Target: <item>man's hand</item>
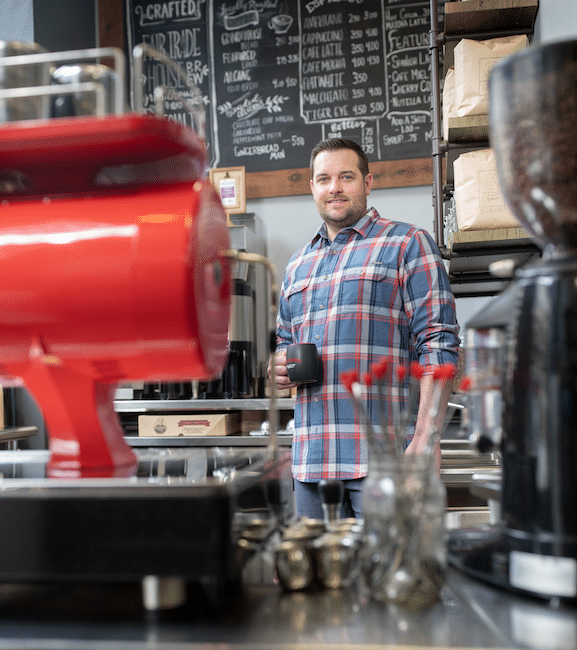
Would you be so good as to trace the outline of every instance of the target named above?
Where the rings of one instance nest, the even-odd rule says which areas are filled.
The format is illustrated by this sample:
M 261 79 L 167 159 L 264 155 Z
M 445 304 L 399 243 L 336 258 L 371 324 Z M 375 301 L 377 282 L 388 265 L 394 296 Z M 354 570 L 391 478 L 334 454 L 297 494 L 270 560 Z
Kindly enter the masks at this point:
M 286 356 L 286 348 L 277 352 L 269 358 L 268 371 L 269 379 L 271 379 L 272 364 L 274 363 L 275 379 L 275 385 L 277 390 L 290 389 L 299 385 L 299 383 L 291 382 L 288 376 Z

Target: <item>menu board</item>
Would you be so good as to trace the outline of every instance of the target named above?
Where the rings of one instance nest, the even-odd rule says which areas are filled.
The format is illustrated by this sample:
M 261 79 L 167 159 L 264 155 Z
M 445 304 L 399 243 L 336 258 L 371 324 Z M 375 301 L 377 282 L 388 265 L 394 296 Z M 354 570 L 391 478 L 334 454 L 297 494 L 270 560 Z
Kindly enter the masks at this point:
M 125 0 L 127 43 L 130 53 L 135 45 L 144 41 L 173 60 L 200 91 L 206 114 L 210 167 L 245 167 L 247 172 L 267 172 L 308 167 L 310 151 L 319 140 L 332 136 L 352 139 L 362 146 L 371 162 L 431 158 L 430 1 L 424 0 L 178 0 L 171 1 Z M 177 92 L 192 102 L 193 95 L 182 78 L 155 59 L 145 59 L 143 83 L 145 108 L 153 111 L 155 86 L 168 87 L 164 107 L 169 118 L 191 126 L 192 115 L 174 97 Z

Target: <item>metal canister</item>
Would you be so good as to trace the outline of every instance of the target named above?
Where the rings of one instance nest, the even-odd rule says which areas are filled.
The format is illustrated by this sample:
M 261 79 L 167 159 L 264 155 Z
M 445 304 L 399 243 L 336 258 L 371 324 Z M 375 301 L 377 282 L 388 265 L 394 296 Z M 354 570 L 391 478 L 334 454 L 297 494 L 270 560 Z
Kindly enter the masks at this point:
M 314 555 L 313 542 L 326 531 L 324 521 L 302 517 L 283 531 L 281 542 L 276 550 L 275 559 L 277 574 L 280 582 L 287 589 L 293 591 L 304 590 L 316 586 L 316 568 Z
M 315 567 L 310 545 L 305 542 L 293 539 L 289 539 L 281 542 L 276 551 L 276 568 L 278 577 L 281 584 L 287 589 L 293 591 L 305 590 L 312 585 L 315 577 Z
M 29 62 L 25 64 L 11 65 L 8 59 L 4 64 L 0 63 L 0 123 L 34 119 L 45 119 L 49 117 L 50 102 L 47 95 L 29 94 L 25 93 L 21 96 L 2 97 L 3 91 L 14 91 L 18 89 L 36 89 L 50 84 L 50 64 L 46 62 Z M 40 44 L 0 40 L 0 58 L 42 54 L 47 52 Z
M 333 589 L 349 587 L 359 574 L 360 569 L 359 540 L 358 536 L 349 532 L 328 532 L 313 541 L 316 576 L 319 582 L 323 587 Z
M 56 84 L 84 84 L 92 82 L 96 88 L 100 88 L 102 95 L 102 101 L 100 105 L 98 94 L 94 92 L 81 91 L 57 97 L 52 108 L 54 117 L 81 116 L 119 113 L 118 100 L 118 93 L 124 93 L 119 76 L 111 67 L 100 64 L 74 64 L 59 66 L 52 74 L 52 81 Z
M 323 520 L 301 517 L 299 520 L 292 524 L 283 531 L 283 539 L 286 540 L 291 539 L 303 542 L 307 540 L 311 540 L 317 537 L 326 531 L 326 527 Z

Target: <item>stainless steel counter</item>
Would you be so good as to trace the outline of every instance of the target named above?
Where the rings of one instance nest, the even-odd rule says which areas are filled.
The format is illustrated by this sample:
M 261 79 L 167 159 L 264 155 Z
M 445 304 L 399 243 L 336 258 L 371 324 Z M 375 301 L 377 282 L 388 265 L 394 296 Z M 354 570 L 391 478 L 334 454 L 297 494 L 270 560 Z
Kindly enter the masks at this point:
M 514 595 L 473 579 L 451 568 L 439 603 L 424 612 L 415 613 L 369 600 L 360 587 L 307 593 L 285 592 L 273 580 L 272 562 L 263 562 L 245 573 L 244 588 L 227 587 L 227 596 L 215 598 L 214 585 L 203 583 L 189 585 L 186 603 L 181 609 L 151 613 L 144 609 L 139 582 L 125 583 L 108 578 L 107 584 L 75 581 L 38 585 L 20 584 L 0 584 L 0 649 L 53 650 L 83 649 L 146 650 L 227 650 L 301 650 L 312 648 L 350 650 L 369 650 L 407 648 L 533 648 L 541 650 L 574 650 L 577 646 L 577 610 Z M 14 463 L 19 455 L 30 456 L 31 452 L 5 452 L 1 456 Z M 114 553 L 113 545 L 105 544 L 99 552 L 103 555 Z M 27 541 L 38 539 L 38 531 L 29 527 Z M 56 556 L 63 547 L 56 538 L 52 549 Z M 47 459 L 47 451 L 41 458 L 32 453 L 37 462 Z M 158 532 L 158 527 L 153 524 L 150 531 Z M 9 526 L 9 516 L 2 523 Z
M 370 650 L 405 648 L 535 648 L 541 650 L 574 650 L 577 645 L 577 611 L 519 597 L 494 589 L 451 570 L 439 603 L 425 612 L 414 613 L 367 600 L 358 589 L 323 591 L 312 593 L 284 592 L 277 586 L 250 586 L 220 611 L 213 609 L 201 598 L 190 598 L 186 608 L 169 612 L 161 612 L 152 617 L 141 609 L 135 585 L 85 585 L 38 587 L 0 587 L 0 648 L 39 650 L 99 649 L 130 650 L 144 649 L 169 650 L 196 650 L 212 648 L 238 650 L 302 650 L 310 648 Z

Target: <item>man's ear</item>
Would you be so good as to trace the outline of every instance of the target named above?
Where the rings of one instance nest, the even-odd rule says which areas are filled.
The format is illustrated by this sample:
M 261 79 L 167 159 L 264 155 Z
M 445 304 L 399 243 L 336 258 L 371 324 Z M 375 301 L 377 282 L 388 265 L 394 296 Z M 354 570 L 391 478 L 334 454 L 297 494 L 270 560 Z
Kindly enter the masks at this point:
M 370 194 L 373 184 L 373 177 L 370 173 L 365 176 L 365 194 L 368 196 Z

